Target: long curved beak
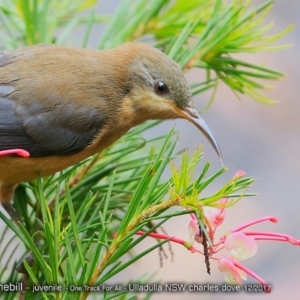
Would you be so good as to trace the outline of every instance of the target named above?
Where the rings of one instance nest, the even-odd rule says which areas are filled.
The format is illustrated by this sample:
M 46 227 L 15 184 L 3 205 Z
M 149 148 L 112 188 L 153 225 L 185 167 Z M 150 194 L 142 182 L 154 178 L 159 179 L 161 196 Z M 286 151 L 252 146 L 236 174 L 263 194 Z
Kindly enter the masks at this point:
M 191 102 L 184 108 L 180 110 L 183 114 L 182 116 L 189 121 L 195 125 L 203 134 L 208 140 L 218 155 L 223 165 L 223 160 L 221 151 L 219 146 L 216 140 L 208 126 L 205 122 L 200 116 L 192 102 Z

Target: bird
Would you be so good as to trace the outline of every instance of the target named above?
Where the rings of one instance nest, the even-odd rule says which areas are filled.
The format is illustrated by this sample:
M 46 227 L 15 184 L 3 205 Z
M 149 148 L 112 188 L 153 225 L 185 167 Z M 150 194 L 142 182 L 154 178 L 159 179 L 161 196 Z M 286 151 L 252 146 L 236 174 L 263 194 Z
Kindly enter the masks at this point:
M 26 182 L 41 176 L 51 175 L 102 151 L 117 140 L 133 127 L 152 119 L 185 119 L 194 124 L 206 137 L 222 160 L 222 154 L 215 138 L 207 125 L 196 110 L 188 83 L 180 67 L 170 58 L 157 48 L 141 42 L 129 42 L 107 50 L 84 49 L 64 45 L 40 44 L 17 49 L 0 51 L 0 202 L 12 219 L 18 220 L 12 205 L 15 188 L 22 182 Z

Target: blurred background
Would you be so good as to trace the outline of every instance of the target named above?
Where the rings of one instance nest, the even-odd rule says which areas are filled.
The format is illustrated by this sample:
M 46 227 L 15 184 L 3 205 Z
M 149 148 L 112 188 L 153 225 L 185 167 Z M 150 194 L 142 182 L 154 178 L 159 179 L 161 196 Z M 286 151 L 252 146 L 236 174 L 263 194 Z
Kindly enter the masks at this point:
M 279 219 L 279 224 L 267 223 L 253 228 L 253 230 L 262 230 L 289 234 L 300 239 L 300 108 L 299 96 L 300 92 L 300 33 L 299 26 L 300 0 L 278 0 L 266 19 L 266 23 L 274 22 L 273 34 L 279 32 L 292 23 L 296 26 L 293 31 L 281 39 L 277 44 L 292 44 L 289 49 L 277 52 L 243 55 L 247 60 L 274 68 L 287 74 L 286 78 L 274 83 L 275 89 L 266 92 L 269 97 L 279 102 L 275 105 L 267 106 L 246 97 L 241 97 L 241 102 L 225 85 L 220 85 L 212 107 L 202 115 L 214 134 L 222 150 L 225 165 L 230 169 L 211 185 L 206 194 L 217 190 L 239 170 L 245 171 L 247 175 L 257 179 L 249 192 L 258 193 L 257 197 L 245 198 L 238 204 L 227 210 L 226 219 L 219 232 L 220 235 L 225 234 L 227 230 L 247 221 L 265 216 L 272 215 Z M 300 248 L 286 243 L 260 241 L 257 255 L 245 262 L 246 266 L 272 285 L 272 294 L 258 293 L 226 293 L 222 292 L 200 293 L 155 293 L 151 299 L 157 300 L 196 299 L 242 299 L 284 299 L 299 299 L 300 289 Z M 215 262 L 211 260 L 211 275 L 207 274 L 203 257 L 189 252 L 180 245 L 172 245 L 172 254 L 165 245 L 165 250 L 168 255 L 161 266 L 158 250 L 153 252 L 117 277 L 111 283 L 121 283 L 133 280 L 143 274 L 153 274 L 152 282 L 169 283 L 182 283 L 203 285 L 209 283 L 213 285 L 223 284 L 223 275 L 219 271 Z M 185 121 L 175 120 L 162 122 L 159 126 L 147 132 L 148 138 L 168 131 L 175 125 L 179 135 L 178 150 L 186 147 L 192 152 L 203 142 L 205 154 L 203 161 L 199 166 L 199 173 L 205 161 L 211 161 L 211 174 L 221 167 L 220 161 L 210 145 L 193 125 Z M 183 216 L 165 224 L 164 228 L 169 235 L 189 240 L 188 227 L 189 217 Z M 121 0 L 101 0 L 98 6 L 98 12 L 102 14 L 113 14 Z M 204 93 L 194 99 L 198 110 L 202 112 L 208 101 L 211 93 Z M 95 48 L 104 27 L 98 27 L 93 30 L 93 36 L 88 47 Z M 187 73 L 189 82 L 206 78 L 203 70 L 198 70 Z M 149 238 L 135 250 L 137 252 L 156 242 Z M 73 40 L 73 45 L 82 40 L 76 33 Z M 254 0 L 253 5 L 259 5 L 266 1 Z M 255 283 L 252 279 L 245 283 Z
M 247 175 L 258 178 L 249 192 L 259 193 L 257 197 L 245 198 L 238 204 L 227 210 L 226 220 L 221 227 L 221 234 L 243 222 L 269 215 L 275 215 L 279 220 L 279 224 L 269 223 L 258 225 L 252 229 L 286 233 L 300 239 L 300 103 L 299 99 L 300 93 L 300 33 L 299 26 L 300 0 L 277 0 L 265 23 L 274 23 L 274 33 L 279 32 L 291 24 L 295 25 L 295 29 L 276 44 L 292 44 L 288 50 L 243 56 L 250 62 L 256 62 L 281 71 L 287 74 L 285 78 L 274 83 L 276 87 L 266 94 L 279 102 L 274 106 L 263 105 L 243 96 L 241 101 L 226 87 L 221 84 L 211 108 L 202 115 L 217 139 L 222 150 L 225 164 L 231 168 L 210 189 L 214 190 L 239 170 L 245 171 Z M 258 293 L 226 293 L 222 292 L 210 293 L 155 293 L 152 299 L 158 300 L 179 299 L 233 299 L 281 299 L 299 299 L 300 289 L 300 248 L 286 243 L 260 241 L 258 252 L 253 258 L 246 261 L 245 265 L 271 284 L 273 289 L 272 294 Z M 115 279 L 116 283 L 127 281 L 147 272 L 156 274 L 152 282 L 171 283 L 223 284 L 223 275 L 218 271 L 216 262 L 211 261 L 211 275 L 207 275 L 203 257 L 189 252 L 181 246 L 173 245 L 173 261 L 166 245 L 165 249 L 169 257 L 163 260 L 163 267 L 160 266 L 159 253 L 155 251 L 139 262 L 121 277 Z M 220 161 L 209 144 L 194 126 L 184 121 L 165 121 L 147 134 L 154 137 L 157 132 L 168 132 L 175 123 L 180 135 L 178 148 L 188 147 L 192 153 L 203 141 L 205 153 L 204 161 L 211 160 L 212 170 L 219 170 Z M 163 226 L 170 235 L 188 239 L 188 226 L 189 218 L 185 216 Z M 104 0 L 99 3 L 99 13 L 114 13 L 120 0 Z M 206 106 L 210 93 L 194 98 L 199 112 Z M 204 71 L 191 72 L 186 75 L 192 83 L 196 76 L 204 78 Z M 141 247 L 145 247 L 155 242 L 148 239 Z M 265 1 L 256 0 L 252 4 L 259 5 Z M 250 279 L 247 283 L 255 282 Z

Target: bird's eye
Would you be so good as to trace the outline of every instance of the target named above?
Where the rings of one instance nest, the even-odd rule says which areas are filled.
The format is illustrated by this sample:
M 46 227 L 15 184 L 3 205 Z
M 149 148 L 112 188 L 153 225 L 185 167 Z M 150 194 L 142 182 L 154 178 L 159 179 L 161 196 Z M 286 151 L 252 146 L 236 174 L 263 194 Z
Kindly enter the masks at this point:
M 168 88 L 166 84 L 162 81 L 158 81 L 155 85 L 155 92 L 158 94 L 162 95 L 167 93 L 168 92 Z

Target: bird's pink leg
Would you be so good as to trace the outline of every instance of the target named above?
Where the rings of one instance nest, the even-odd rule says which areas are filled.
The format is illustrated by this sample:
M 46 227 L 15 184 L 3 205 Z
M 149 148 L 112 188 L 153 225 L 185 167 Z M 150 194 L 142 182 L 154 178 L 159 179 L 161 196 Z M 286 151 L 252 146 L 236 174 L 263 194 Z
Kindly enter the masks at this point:
M 30 153 L 28 151 L 21 149 L 8 149 L 10 150 L 6 150 L 0 151 L 0 157 L 2 156 L 11 155 L 15 155 L 13 154 L 23 157 L 30 157 Z

